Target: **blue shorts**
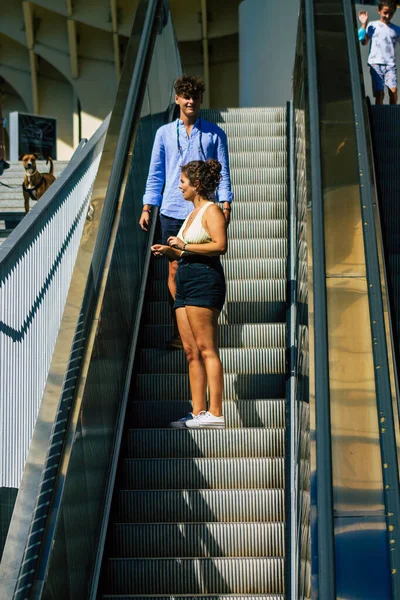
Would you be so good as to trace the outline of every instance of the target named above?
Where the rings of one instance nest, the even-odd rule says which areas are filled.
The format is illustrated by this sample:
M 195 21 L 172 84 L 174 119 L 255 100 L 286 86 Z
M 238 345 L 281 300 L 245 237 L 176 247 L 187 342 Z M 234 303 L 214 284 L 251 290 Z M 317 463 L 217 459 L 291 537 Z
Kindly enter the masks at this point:
M 222 309 L 225 300 L 226 292 L 226 285 L 223 270 L 219 260 L 197 262 L 181 259 L 179 263 L 176 281 L 176 294 L 174 306 L 175 309 L 187 306 L 193 306 Z
M 161 232 L 161 242 L 163 245 L 167 245 L 167 241 L 169 237 L 173 236 L 177 236 L 178 233 L 181 227 L 184 222 L 184 219 L 182 220 L 160 214 Z
M 379 91 L 383 91 L 385 85 L 390 89 L 397 88 L 397 66 L 389 66 L 381 64 L 371 64 L 370 67 L 370 71 L 372 83 L 373 92 L 374 94 Z

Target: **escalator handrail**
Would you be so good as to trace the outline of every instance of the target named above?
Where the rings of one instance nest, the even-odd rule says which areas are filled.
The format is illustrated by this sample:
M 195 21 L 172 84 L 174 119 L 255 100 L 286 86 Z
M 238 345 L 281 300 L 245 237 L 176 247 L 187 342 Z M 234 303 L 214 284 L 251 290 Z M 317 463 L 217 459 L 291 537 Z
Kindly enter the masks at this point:
M 314 348 L 319 348 L 314 354 L 314 373 L 316 436 L 315 452 L 317 473 L 315 477 L 317 509 L 316 521 L 311 525 L 316 528 L 316 542 L 318 558 L 318 587 L 319 597 L 328 600 L 336 600 L 333 510 L 332 479 L 332 458 L 331 439 L 329 370 L 326 283 L 324 221 L 319 107 L 318 96 L 318 77 L 316 57 L 316 35 L 314 17 L 315 3 L 311 0 L 304 0 L 308 99 L 308 125 L 310 182 L 312 239 L 313 305 Z
M 104 275 L 104 270 L 120 189 L 128 159 L 127 155 L 134 127 L 139 117 L 143 88 L 143 75 L 149 67 L 153 46 L 157 32 L 157 19 L 161 10 L 165 8 L 165 0 L 148 0 L 147 5 L 145 19 L 139 42 L 133 73 L 128 92 L 113 162 L 108 183 L 96 244 L 91 261 L 90 284 L 90 290 L 86 289 L 83 302 L 88 313 L 93 312 L 101 287 L 99 283 Z M 52 514 L 49 520 L 50 504 L 46 509 L 40 502 L 39 495 L 32 516 L 30 529 L 21 562 L 13 596 L 15 600 L 32 597 L 33 592 L 36 598 L 42 597 L 40 589 L 43 582 L 43 574 L 49 561 L 50 551 L 40 551 L 44 548 L 51 548 L 51 540 L 55 530 L 57 515 Z M 64 479 L 58 475 L 53 481 L 53 497 L 58 484 L 57 497 L 61 496 Z M 47 473 L 49 462 L 55 468 L 54 457 L 48 454 L 42 473 Z M 80 336 L 84 341 L 90 337 L 89 332 L 80 330 Z M 65 449 L 65 447 L 56 460 L 60 466 Z M 64 441 L 68 437 L 73 438 L 73 432 L 66 430 Z M 72 362 L 76 355 L 73 348 L 71 358 Z M 89 326 L 91 320 L 86 318 L 85 325 Z M 39 580 L 34 578 L 39 571 Z M 58 425 L 54 421 L 53 430 Z M 58 446 L 63 441 L 58 438 Z M 34 592 L 32 585 L 35 580 Z
M 372 184 L 372 173 L 369 158 L 373 154 L 368 145 L 366 132 L 367 120 L 367 111 L 365 98 L 362 93 L 361 78 L 361 59 L 356 38 L 356 28 L 353 2 L 349 0 L 343 0 L 343 6 L 349 66 L 352 83 L 352 95 L 355 120 L 355 133 L 359 171 L 363 183 L 360 187 L 360 198 L 362 210 L 362 217 L 371 327 L 371 339 L 375 341 L 372 345 L 373 352 L 377 408 L 379 420 L 384 418 L 385 428 L 379 427 L 386 520 L 388 531 L 400 532 L 400 509 L 399 476 L 390 377 L 390 372 L 381 286 L 381 279 L 376 225 L 374 211 L 374 194 Z M 389 554 L 393 598 L 400 598 L 400 583 L 398 579 L 400 571 L 400 549 L 397 544 L 391 544 Z

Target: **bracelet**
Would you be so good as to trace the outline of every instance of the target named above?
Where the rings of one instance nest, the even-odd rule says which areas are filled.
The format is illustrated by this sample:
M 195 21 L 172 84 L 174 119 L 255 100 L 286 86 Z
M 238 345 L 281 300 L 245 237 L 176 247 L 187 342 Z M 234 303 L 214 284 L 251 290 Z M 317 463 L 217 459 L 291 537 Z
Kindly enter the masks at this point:
M 151 214 L 151 210 L 147 209 L 143 209 L 142 211 L 143 212 L 141 213 L 146 212 L 150 214 Z
M 222 208 L 222 211 L 229 211 L 230 213 L 231 209 L 230 207 L 225 207 L 227 208 Z
M 187 244 L 186 241 L 183 245 L 182 250 L 183 253 L 186 249 Z

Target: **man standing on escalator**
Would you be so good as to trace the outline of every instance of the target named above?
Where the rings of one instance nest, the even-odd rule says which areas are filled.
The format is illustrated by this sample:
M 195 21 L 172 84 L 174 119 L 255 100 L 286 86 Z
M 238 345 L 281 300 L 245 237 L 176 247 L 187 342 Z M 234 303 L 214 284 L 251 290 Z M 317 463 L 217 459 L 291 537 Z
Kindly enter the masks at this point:
M 160 205 L 160 213 L 162 244 L 166 245 L 169 237 L 176 236 L 190 211 L 190 207 L 183 197 L 179 188 L 182 166 L 193 160 L 205 160 L 213 158 L 220 162 L 222 179 L 216 194 L 228 225 L 230 220 L 231 203 L 233 196 L 231 189 L 228 152 L 226 135 L 220 127 L 198 116 L 205 87 L 202 80 L 192 76 L 181 76 L 175 83 L 175 103 L 179 106 L 180 114 L 178 119 L 158 129 L 154 142 L 145 193 L 143 199 L 143 210 L 139 223 L 140 227 L 145 231 L 149 229 L 152 208 Z M 169 297 L 174 323 L 174 334 L 168 345 L 169 350 L 183 347 L 177 327 L 173 305 L 176 293 L 176 276 L 178 265 L 178 260 L 170 260 L 168 268 L 168 281 Z

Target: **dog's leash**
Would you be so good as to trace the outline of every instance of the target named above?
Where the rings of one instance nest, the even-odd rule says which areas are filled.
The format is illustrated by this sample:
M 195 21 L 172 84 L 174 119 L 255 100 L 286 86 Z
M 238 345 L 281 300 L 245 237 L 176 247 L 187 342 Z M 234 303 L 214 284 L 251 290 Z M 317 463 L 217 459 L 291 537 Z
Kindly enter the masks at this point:
M 0 181 L 0 185 L 4 187 L 6 187 L 10 189 L 15 189 L 20 188 L 20 185 L 11 186 Z

